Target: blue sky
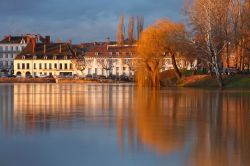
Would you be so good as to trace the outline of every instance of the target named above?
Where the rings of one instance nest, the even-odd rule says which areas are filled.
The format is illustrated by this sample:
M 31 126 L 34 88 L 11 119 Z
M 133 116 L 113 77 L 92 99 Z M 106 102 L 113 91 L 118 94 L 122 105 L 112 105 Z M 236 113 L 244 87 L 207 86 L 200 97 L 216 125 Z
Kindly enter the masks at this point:
M 1 22 L 0 29 L 0 36 L 2 36 L 10 34 L 15 35 L 29 33 L 36 33 L 44 35 L 48 34 L 51 35 L 54 40 L 58 38 L 65 40 L 72 39 L 74 43 L 77 43 L 85 41 L 101 41 L 108 37 L 115 39 L 116 30 L 120 14 L 124 14 L 126 23 L 128 18 L 130 15 L 137 16 L 144 16 L 146 26 L 153 23 L 159 18 L 169 18 L 173 20 L 178 21 L 182 19 L 181 14 L 181 9 L 183 5 L 183 0 L 88 0 L 39 0 L 41 1 L 33 0 L 0 0 L 0 18 Z

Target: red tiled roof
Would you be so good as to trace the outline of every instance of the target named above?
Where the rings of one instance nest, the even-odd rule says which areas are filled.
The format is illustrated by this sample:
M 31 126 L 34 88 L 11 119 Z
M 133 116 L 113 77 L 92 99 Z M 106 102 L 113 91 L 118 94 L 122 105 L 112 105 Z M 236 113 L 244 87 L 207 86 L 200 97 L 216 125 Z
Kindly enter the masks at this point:
M 31 43 L 27 45 L 27 46 L 20 54 L 16 56 L 16 59 L 22 59 L 23 56 L 25 56 L 25 59 L 33 59 L 34 56 L 36 56 L 36 59 L 44 59 L 46 55 L 47 59 L 53 59 L 54 56 L 58 57 L 55 59 L 64 59 L 66 55 L 67 57 L 67 59 L 73 59 L 77 58 L 75 53 L 72 49 L 70 45 L 67 43 L 58 43 L 40 44 L 42 43 L 35 44 L 34 53 L 33 50 L 33 44 Z
M 123 46 L 111 45 L 106 44 L 102 45 L 97 45 L 85 52 L 85 57 L 130 57 L 134 55 L 136 50 L 136 47 L 131 45 L 127 46 Z M 118 53 L 120 54 L 117 54 Z

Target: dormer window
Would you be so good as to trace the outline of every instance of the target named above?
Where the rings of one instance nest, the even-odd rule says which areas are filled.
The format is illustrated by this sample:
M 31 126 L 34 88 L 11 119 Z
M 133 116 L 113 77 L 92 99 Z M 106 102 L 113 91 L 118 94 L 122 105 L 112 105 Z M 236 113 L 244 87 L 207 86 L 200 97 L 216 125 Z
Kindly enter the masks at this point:
M 56 60 L 58 58 L 55 56 L 53 56 L 53 60 Z
M 22 59 L 25 59 L 25 56 L 22 56 Z
M 116 52 L 116 55 L 119 55 L 119 52 Z
M 111 57 L 113 53 L 111 52 L 109 52 L 109 54 Z
M 95 55 L 98 56 L 99 54 L 99 52 L 95 52 Z
M 67 60 L 67 56 L 64 56 L 64 60 Z
M 47 60 L 47 56 L 44 56 L 44 59 Z
M 37 56 L 33 56 L 34 61 L 36 58 L 37 60 Z

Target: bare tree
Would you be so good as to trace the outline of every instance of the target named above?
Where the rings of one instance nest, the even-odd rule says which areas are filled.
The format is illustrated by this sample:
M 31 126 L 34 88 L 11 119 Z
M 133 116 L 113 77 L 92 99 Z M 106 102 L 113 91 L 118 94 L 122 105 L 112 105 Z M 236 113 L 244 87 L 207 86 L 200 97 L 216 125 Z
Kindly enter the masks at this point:
M 117 40 L 117 43 L 121 45 L 124 44 L 124 40 L 125 36 L 124 31 L 125 27 L 124 29 L 124 17 L 125 16 L 121 15 L 119 21 L 117 32 L 116 36 Z
M 105 69 L 106 75 L 107 78 L 109 75 L 112 75 L 112 71 L 114 67 L 114 62 L 115 64 L 116 60 L 112 58 L 97 58 L 97 62 L 98 66 L 100 66 L 104 71 Z
M 221 12 L 225 9 L 226 0 L 219 0 L 221 1 L 213 0 L 194 0 L 190 7 L 187 10 L 187 12 L 192 30 L 192 32 L 195 36 L 192 41 L 194 47 L 198 53 L 198 58 L 207 64 L 211 68 L 211 72 L 214 72 L 218 82 L 219 86 L 221 87 L 223 86 L 223 82 L 221 74 L 222 64 L 222 59 L 221 61 L 222 54 L 227 44 L 230 42 L 226 39 L 223 26 L 225 22 L 224 22 L 223 18 L 225 18 L 225 12 Z
M 134 40 L 134 18 L 132 15 L 129 19 L 128 28 L 128 40 L 129 44 L 133 44 Z
M 143 30 L 144 26 L 144 18 L 142 16 L 138 16 L 137 19 L 137 38 L 139 41 L 140 37 L 140 36 Z

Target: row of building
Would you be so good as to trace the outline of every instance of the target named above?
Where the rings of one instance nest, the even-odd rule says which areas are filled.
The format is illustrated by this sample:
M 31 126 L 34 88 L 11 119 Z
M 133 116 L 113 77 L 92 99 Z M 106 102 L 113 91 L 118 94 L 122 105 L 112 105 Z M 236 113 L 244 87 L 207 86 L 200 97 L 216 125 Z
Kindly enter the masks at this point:
M 14 75 L 24 77 L 33 76 L 31 77 L 56 76 L 72 76 L 76 75 L 84 77 L 89 76 L 93 77 L 96 76 L 108 76 L 112 75 L 121 76 L 134 76 L 134 69 L 132 64 L 133 60 L 136 56 L 136 45 L 116 45 L 115 43 L 111 44 L 109 42 L 93 43 L 83 43 L 78 45 L 74 45 L 68 42 L 51 42 L 50 37 L 48 36 L 44 37 L 40 35 L 34 35 L 26 34 L 28 35 L 14 36 L 5 36 L 3 40 L 0 41 L 0 65 L 1 75 Z M 180 68 L 191 68 L 191 64 L 183 58 L 178 58 L 177 61 Z M 165 64 L 162 69 L 164 71 L 172 68 L 171 57 L 165 57 Z

